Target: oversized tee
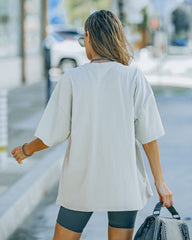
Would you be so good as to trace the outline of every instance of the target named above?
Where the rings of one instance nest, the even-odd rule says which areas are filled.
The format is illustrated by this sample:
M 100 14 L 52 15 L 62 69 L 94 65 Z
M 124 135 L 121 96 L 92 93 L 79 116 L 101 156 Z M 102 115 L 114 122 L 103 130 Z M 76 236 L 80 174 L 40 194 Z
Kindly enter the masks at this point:
M 145 169 L 140 149 L 140 145 L 150 142 L 162 136 L 165 132 L 160 117 L 154 95 L 151 87 L 141 70 L 135 65 L 126 66 L 114 61 L 109 62 L 94 63 L 88 63 L 66 71 L 56 85 L 36 130 L 34 135 L 42 140 L 46 145 L 50 147 L 60 142 L 67 140 L 67 146 L 62 167 L 58 192 L 56 203 L 69 209 L 81 211 L 119 211 L 138 210 L 143 208 L 147 201 L 153 194 Z

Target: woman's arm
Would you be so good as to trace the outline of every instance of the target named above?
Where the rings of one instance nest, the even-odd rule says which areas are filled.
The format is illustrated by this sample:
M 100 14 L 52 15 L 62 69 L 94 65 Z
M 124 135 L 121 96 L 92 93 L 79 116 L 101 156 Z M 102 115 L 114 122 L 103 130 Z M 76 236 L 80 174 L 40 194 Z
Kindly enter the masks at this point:
M 172 193 L 168 188 L 165 183 L 163 178 L 161 166 L 160 162 L 159 149 L 157 140 L 155 140 L 153 141 L 142 145 L 148 159 L 155 182 L 155 186 L 159 195 L 159 201 L 163 202 L 163 206 L 167 207 L 171 207 L 169 206 L 173 205 L 173 197 Z
M 37 138 L 36 139 L 32 141 L 29 143 L 25 144 L 24 149 L 23 147 L 24 152 L 28 155 L 33 155 L 35 152 L 40 151 L 49 147 L 50 146 L 45 145 L 41 139 Z M 23 163 L 22 159 L 24 159 L 28 157 L 24 155 L 22 151 L 22 146 L 17 146 L 19 147 L 14 148 L 11 153 L 12 153 L 14 158 L 16 159 L 19 164 Z

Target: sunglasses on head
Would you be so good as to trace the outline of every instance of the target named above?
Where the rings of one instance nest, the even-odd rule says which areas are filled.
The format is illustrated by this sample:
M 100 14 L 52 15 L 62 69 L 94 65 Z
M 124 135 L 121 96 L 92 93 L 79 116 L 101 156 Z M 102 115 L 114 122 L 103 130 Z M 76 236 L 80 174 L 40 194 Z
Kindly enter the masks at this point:
M 78 41 L 81 47 L 85 47 L 84 42 L 85 37 L 83 36 L 79 38 L 78 37 Z

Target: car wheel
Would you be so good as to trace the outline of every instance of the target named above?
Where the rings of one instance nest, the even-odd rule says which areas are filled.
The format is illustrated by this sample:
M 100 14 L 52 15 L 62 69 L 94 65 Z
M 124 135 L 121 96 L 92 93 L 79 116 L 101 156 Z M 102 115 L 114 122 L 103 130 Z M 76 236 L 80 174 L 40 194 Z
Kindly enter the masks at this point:
M 62 60 L 61 60 L 60 64 L 60 68 L 63 73 L 69 69 L 76 67 L 77 67 L 77 64 L 75 60 L 71 59 L 64 59 Z

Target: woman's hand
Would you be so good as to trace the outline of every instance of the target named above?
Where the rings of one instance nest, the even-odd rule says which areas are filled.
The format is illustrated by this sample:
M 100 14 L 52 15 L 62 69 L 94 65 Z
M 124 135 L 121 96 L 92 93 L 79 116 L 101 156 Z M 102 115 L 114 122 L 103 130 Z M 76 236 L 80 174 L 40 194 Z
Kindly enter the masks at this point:
M 25 143 L 23 146 L 23 151 L 22 150 L 22 146 L 19 146 L 13 149 L 11 153 L 12 153 L 14 158 L 16 159 L 19 164 L 22 164 L 23 162 L 22 160 L 30 156 L 34 154 L 35 152 L 40 151 L 49 147 L 50 146 L 45 145 L 41 139 L 37 138 L 32 141 L 28 143 Z M 24 155 L 26 154 L 29 155 L 29 156 Z M 24 151 L 24 153 L 22 152 Z
M 155 183 L 156 188 L 159 195 L 159 201 L 162 202 L 163 202 L 163 207 L 169 207 L 173 205 L 174 204 L 173 201 L 173 195 L 172 193 L 168 188 L 164 182 L 159 182 L 161 183 Z
M 22 160 L 28 157 L 24 155 L 22 151 L 22 146 L 17 146 L 19 147 L 14 148 L 11 153 L 12 153 L 14 158 L 16 159 L 19 164 L 22 164 L 24 162 Z

